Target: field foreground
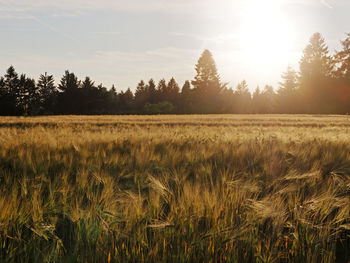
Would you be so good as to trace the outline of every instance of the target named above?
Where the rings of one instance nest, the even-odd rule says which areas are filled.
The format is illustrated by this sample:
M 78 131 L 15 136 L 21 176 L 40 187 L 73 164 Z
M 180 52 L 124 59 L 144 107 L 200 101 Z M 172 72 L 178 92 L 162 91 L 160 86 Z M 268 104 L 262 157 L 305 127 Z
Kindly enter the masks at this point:
M 350 262 L 350 119 L 346 116 L 270 115 L 204 115 L 200 116 L 73 116 L 28 118 L 0 117 L 0 262 Z

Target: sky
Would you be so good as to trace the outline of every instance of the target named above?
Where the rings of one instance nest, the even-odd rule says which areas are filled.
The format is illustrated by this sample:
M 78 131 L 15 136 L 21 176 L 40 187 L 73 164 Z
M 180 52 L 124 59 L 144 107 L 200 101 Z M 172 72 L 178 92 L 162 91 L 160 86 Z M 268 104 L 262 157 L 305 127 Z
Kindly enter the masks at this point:
M 13 65 L 18 72 L 36 79 L 45 72 L 54 75 L 57 83 L 67 69 L 82 79 L 89 75 L 97 84 L 103 83 L 108 89 L 114 84 L 117 90 L 126 90 L 129 86 L 133 91 L 141 79 L 148 81 L 151 77 L 156 81 L 162 78 L 168 80 L 173 76 L 181 87 L 185 80 L 192 80 L 195 75 L 195 64 L 205 48 L 212 52 L 222 81 L 229 83 L 229 87 L 235 88 L 240 81 L 246 80 L 252 91 L 258 86 L 273 85 L 276 89 L 281 75 L 289 64 L 298 71 L 298 63 L 304 49 L 313 33 L 320 32 L 324 37 L 332 53 L 340 48 L 339 42 L 350 32 L 349 21 L 350 0 L 175 0 L 9 0 L 0 0 L 0 71 L 2 76 L 9 66 Z

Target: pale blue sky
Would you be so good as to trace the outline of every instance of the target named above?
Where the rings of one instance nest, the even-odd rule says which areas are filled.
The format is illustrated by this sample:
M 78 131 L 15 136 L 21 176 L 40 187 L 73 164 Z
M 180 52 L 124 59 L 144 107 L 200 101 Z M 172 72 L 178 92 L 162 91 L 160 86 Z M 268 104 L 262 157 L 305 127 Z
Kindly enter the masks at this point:
M 89 75 L 97 84 L 102 83 L 109 88 L 114 82 L 118 90 L 130 87 L 134 89 L 140 79 L 147 80 L 152 77 L 157 81 L 161 78 L 175 77 L 181 86 L 186 79 L 192 80 L 195 74 L 194 66 L 203 49 L 207 48 L 212 51 L 222 80 L 235 87 L 239 81 L 246 79 L 252 91 L 258 85 L 272 84 L 276 87 L 282 73 L 289 64 L 297 68 L 301 53 L 313 32 L 319 32 L 325 37 L 331 51 L 339 47 L 339 41 L 345 37 L 345 33 L 350 31 L 350 1 L 344 0 L 199 0 L 68 0 L 0 0 L 0 69 L 3 74 L 10 64 L 14 65 L 18 72 L 24 72 L 35 79 L 46 71 L 58 81 L 66 69 L 75 72 L 81 79 Z

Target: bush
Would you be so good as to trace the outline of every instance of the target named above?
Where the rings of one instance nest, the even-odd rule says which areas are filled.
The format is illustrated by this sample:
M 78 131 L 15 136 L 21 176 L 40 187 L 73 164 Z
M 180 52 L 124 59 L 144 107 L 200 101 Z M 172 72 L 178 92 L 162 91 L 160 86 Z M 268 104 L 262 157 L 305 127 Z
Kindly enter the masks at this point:
M 161 102 L 156 104 L 147 103 L 143 108 L 143 112 L 146 114 L 168 114 L 173 113 L 175 109 L 174 105 L 170 102 L 166 101 Z

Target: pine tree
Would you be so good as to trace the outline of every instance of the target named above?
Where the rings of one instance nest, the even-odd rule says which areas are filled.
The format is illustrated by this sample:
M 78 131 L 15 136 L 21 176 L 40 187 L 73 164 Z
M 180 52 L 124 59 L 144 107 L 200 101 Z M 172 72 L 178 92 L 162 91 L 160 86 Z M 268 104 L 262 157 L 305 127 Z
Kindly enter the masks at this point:
M 121 91 L 118 95 L 119 100 L 120 104 L 120 108 L 122 113 L 131 113 L 133 112 L 134 96 L 130 88 L 128 88 L 125 92 Z
M 178 102 L 179 93 L 180 89 L 175 79 L 172 77 L 168 83 L 167 88 L 168 93 L 166 99 L 166 100 L 170 102 L 175 106 Z
M 45 74 L 41 74 L 39 78 L 37 86 L 38 88 L 39 98 L 39 102 L 42 109 L 41 109 L 44 114 L 51 114 L 53 113 L 55 109 L 54 108 L 56 103 L 55 98 L 56 100 L 57 90 L 55 86 L 54 79 L 53 75 L 48 75 L 46 71 Z
M 298 87 L 298 76 L 296 71 L 290 66 L 288 66 L 286 72 L 283 73 L 281 77 L 282 78 L 282 82 L 279 82 L 279 88 L 278 93 L 280 94 L 285 93 L 287 94 L 292 93 L 296 91 Z
M 167 86 L 170 93 L 170 94 L 175 95 L 179 94 L 180 89 L 179 88 L 178 84 L 174 78 L 172 77 L 168 83 L 168 85 Z
M 194 96 L 193 91 L 191 88 L 191 86 L 190 81 L 186 80 L 182 88 L 180 96 L 180 99 L 178 111 L 181 113 L 194 113 L 195 111 L 194 106 L 195 102 L 193 101 L 195 100 Z
M 255 114 L 259 114 L 263 113 L 262 99 L 262 95 L 259 87 L 258 85 L 254 92 L 252 98 L 252 112 Z
M 61 79 L 58 89 L 63 92 L 67 91 L 71 91 L 75 90 L 79 88 L 80 82 L 74 73 L 70 73 L 68 70 L 66 70 L 64 75 Z
M 186 80 L 181 90 L 181 94 L 183 94 L 187 93 L 191 90 L 191 86 L 190 81 Z
M 20 80 L 20 86 L 21 94 L 19 104 L 19 106 L 24 115 L 35 115 L 39 113 L 40 102 L 40 98 L 37 86 L 34 79 L 27 78 L 25 75 L 21 75 Z
M 40 102 L 43 103 L 49 98 L 56 92 L 56 88 L 54 83 L 54 79 L 52 75 L 48 75 L 46 71 L 44 76 L 42 73 L 39 78 L 37 86 L 38 86 L 38 91 L 40 95 Z
M 301 81 L 305 81 L 316 76 L 319 77 L 331 77 L 334 66 L 334 62 L 333 64 L 332 58 L 329 54 L 328 46 L 326 44 L 324 39 L 320 33 L 315 33 L 310 39 L 309 43 L 305 49 L 304 49 L 302 58 L 300 62 L 300 73 Z
M 338 66 L 335 71 L 335 75 L 336 81 L 334 93 L 336 98 L 340 105 L 336 105 L 338 109 L 342 104 L 342 109 L 337 111 L 337 113 L 350 113 L 350 34 L 348 34 L 345 40 L 341 41 L 342 49 L 341 51 L 336 52 L 334 58 L 337 65 Z
M 138 84 L 136 88 L 135 95 L 135 97 L 141 95 L 139 94 L 145 93 L 146 90 L 144 81 L 142 79 Z
M 95 88 L 95 82 L 90 79 L 91 78 L 87 76 L 81 84 L 81 88 L 85 90 L 91 90 L 91 89 Z
M 329 54 L 329 51 L 324 39 L 320 33 L 315 33 L 311 38 L 309 43 L 303 52 L 303 56 L 300 62 L 300 75 L 299 79 L 300 83 L 300 91 L 303 97 L 304 112 L 312 113 L 325 113 L 331 111 L 331 105 L 333 104 L 332 97 L 332 79 L 334 64 L 332 58 Z
M 159 80 L 156 90 L 157 97 L 156 101 L 159 102 L 166 100 L 167 86 L 166 80 L 164 78 L 160 80 Z
M 80 82 L 74 73 L 70 73 L 67 69 L 63 77 L 62 77 L 59 85 L 58 88 L 61 92 L 58 97 L 58 108 L 61 113 L 66 114 L 81 114 L 82 108 L 81 94 L 81 90 L 79 89 L 80 83 Z
M 7 70 L 3 80 L 2 97 L 3 95 L 1 107 L 2 109 L 2 114 L 7 115 L 16 115 L 21 114 L 21 113 L 18 106 L 19 106 L 19 102 L 21 94 L 20 85 L 20 81 L 18 75 L 15 70 L 13 66 L 10 66 Z
M 346 81 L 350 83 L 350 33 L 348 33 L 346 39 L 342 41 L 341 40 L 342 50 L 335 53 L 335 62 L 340 66 L 336 69 L 335 74 L 336 72 L 336 77 L 345 79 Z
M 146 86 L 147 97 L 148 99 L 147 101 L 151 103 L 156 103 L 157 99 L 156 85 L 153 79 L 150 79 L 147 85 Z
M 197 74 L 194 81 L 192 81 L 192 85 L 202 93 L 208 95 L 214 95 L 219 93 L 223 87 L 220 82 L 220 78 L 218 74 L 215 62 L 211 53 L 209 50 L 204 50 L 195 67 Z
M 297 99 L 298 85 L 299 87 L 298 79 L 298 75 L 296 71 L 290 66 L 288 66 L 286 72 L 283 73 L 281 77 L 283 82 L 279 82 L 279 88 L 277 92 L 277 111 L 280 113 L 297 113 L 299 109 L 299 103 Z
M 250 94 L 249 91 L 247 83 L 244 79 L 243 81 L 238 84 L 236 88 L 236 94 L 241 96 Z
M 86 76 L 84 80 L 81 83 L 81 92 L 80 99 L 81 109 L 82 113 L 87 114 L 99 113 L 99 108 L 101 108 L 100 101 L 100 92 L 96 86 L 95 87 L 95 83 L 90 77 Z
M 7 92 L 6 93 L 4 81 L 4 77 L 0 77 L 0 101 L 5 96 Z
M 119 105 L 120 107 L 119 99 L 114 83 L 111 88 L 108 92 L 107 100 L 105 105 L 106 111 L 105 113 L 108 114 L 116 114 L 120 110 Z
M 209 50 L 204 50 L 195 67 L 197 73 L 193 81 L 191 82 L 194 87 L 194 94 L 196 94 L 196 101 L 195 105 L 197 113 L 218 113 L 221 107 L 220 104 L 220 92 L 225 88 L 227 84 L 223 84 L 220 82 L 220 78 L 218 74 L 215 62 L 211 53 Z
M 235 95 L 235 103 L 234 108 L 235 113 L 250 113 L 251 111 L 251 95 L 248 88 L 247 82 L 244 80 L 238 84 L 236 88 Z
M 148 88 L 145 84 L 143 80 L 141 80 L 138 84 L 136 88 L 135 95 L 135 105 L 138 110 L 141 110 L 145 104 L 148 100 L 149 99 Z
M 274 113 L 275 107 L 275 95 L 276 95 L 272 86 L 270 85 L 265 85 L 264 89 L 262 93 L 263 109 L 263 113 L 268 114 Z

